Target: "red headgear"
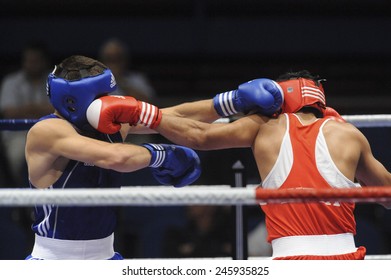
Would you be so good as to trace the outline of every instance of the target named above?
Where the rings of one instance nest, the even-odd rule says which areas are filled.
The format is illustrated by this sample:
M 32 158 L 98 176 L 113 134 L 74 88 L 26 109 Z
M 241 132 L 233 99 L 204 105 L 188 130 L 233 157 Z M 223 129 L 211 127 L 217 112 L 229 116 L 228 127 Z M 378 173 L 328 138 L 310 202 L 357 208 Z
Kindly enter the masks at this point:
M 303 78 L 297 78 L 279 82 L 278 83 L 283 90 L 284 94 L 284 102 L 282 106 L 282 113 L 294 113 L 298 111 L 302 108 L 306 106 L 314 107 L 319 110 L 323 114 L 326 107 L 326 101 L 324 91 L 322 86 L 319 82 L 318 84 L 312 80 Z

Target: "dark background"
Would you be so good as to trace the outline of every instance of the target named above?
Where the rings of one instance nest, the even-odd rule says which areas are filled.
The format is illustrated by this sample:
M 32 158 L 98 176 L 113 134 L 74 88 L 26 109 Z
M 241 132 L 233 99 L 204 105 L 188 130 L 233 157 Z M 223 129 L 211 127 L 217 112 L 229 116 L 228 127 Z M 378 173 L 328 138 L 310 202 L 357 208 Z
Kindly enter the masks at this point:
M 53 55 L 53 63 L 58 63 L 64 58 L 72 54 L 82 54 L 96 57 L 100 45 L 108 38 L 117 37 L 127 42 L 131 49 L 134 67 L 148 75 L 161 98 L 195 99 L 201 96 L 209 97 L 220 91 L 233 88 L 239 84 L 253 78 L 262 77 L 274 78 L 289 70 L 307 69 L 327 79 L 326 87 L 329 105 L 346 114 L 383 113 L 390 111 L 391 100 L 389 95 L 391 84 L 389 78 L 391 58 L 391 3 L 386 0 L 299 0 L 295 1 L 281 0 L 268 1 L 238 0 L 213 1 L 199 0 L 186 1 L 178 0 L 138 0 L 128 1 L 118 0 L 104 1 L 100 0 L 36 1 L 2 0 L 0 12 L 0 58 L 2 62 L 0 76 L 12 68 L 18 67 L 20 51 L 27 42 L 38 39 L 46 41 Z
M 185 1 L 181 0 L 122 0 L 44 1 L 0 0 L 0 78 L 10 72 L 19 68 L 20 54 L 24 46 L 33 39 L 47 42 L 55 65 L 69 55 L 76 54 L 97 57 L 99 48 L 104 41 L 114 36 L 126 42 L 131 48 L 132 68 L 145 73 L 158 94 L 157 105 L 166 106 L 186 101 L 212 97 L 217 93 L 231 89 L 248 80 L 261 77 L 274 78 L 287 71 L 306 69 L 328 80 L 324 85 L 329 105 L 338 110 L 342 115 L 363 114 L 391 114 L 391 36 L 391 2 L 384 0 L 294 0 L 271 0 L 267 1 L 235 0 L 214 1 L 200 0 Z M 250 183 L 258 183 L 257 174 L 251 154 L 245 149 L 200 153 L 203 160 L 203 174 L 197 184 L 230 184 L 231 165 L 238 159 L 245 163 Z M 357 214 L 365 229 L 360 231 L 361 243 L 369 245 L 371 253 L 391 253 L 389 213 L 374 205 L 359 205 Z M 390 128 L 369 128 L 362 130 L 372 145 L 374 154 L 390 171 L 391 167 L 391 154 L 388 147 L 391 142 Z M 158 250 L 152 254 L 136 252 L 133 256 L 159 256 Z M 369 243 L 380 239 L 386 240 L 375 248 Z M 155 210 L 148 209 L 154 216 Z M 379 231 L 382 238 L 376 237 Z

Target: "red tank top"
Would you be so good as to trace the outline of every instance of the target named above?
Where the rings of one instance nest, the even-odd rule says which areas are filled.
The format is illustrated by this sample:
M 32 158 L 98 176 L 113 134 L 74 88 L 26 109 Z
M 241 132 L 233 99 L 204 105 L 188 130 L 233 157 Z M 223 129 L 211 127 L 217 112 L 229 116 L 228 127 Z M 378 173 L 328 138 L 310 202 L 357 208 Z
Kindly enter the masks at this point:
M 268 241 L 278 238 L 287 236 L 308 235 L 315 235 L 349 233 L 355 234 L 356 225 L 353 213 L 355 207 L 354 203 L 322 202 L 317 203 L 295 203 L 267 204 L 261 206 L 266 216 L 266 225 L 268 232 Z M 289 122 L 289 135 L 291 143 L 293 155 L 293 163 L 290 171 L 286 179 L 281 186 L 275 186 L 280 189 L 295 188 L 314 188 L 319 189 L 332 188 L 322 176 L 317 168 L 315 156 L 316 142 L 321 126 L 326 119 L 320 119 L 309 125 L 303 125 L 296 116 L 292 114 L 288 114 Z M 279 154 L 280 160 L 285 159 Z

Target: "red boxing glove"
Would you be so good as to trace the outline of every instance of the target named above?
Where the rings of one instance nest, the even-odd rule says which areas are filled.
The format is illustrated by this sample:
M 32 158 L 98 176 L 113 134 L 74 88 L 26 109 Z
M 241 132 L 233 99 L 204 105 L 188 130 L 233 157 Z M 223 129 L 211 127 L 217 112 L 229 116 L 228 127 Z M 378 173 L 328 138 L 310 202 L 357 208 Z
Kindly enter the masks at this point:
M 110 95 L 108 96 L 104 96 L 93 101 L 89 106 L 86 113 L 88 121 L 92 127 L 103 133 L 112 134 L 118 132 L 121 128 L 121 123 L 128 123 L 131 125 L 142 124 L 152 129 L 158 126 L 161 120 L 162 114 L 160 110 L 155 106 L 145 102 L 139 101 L 132 97 L 128 96 L 118 96 Z
M 326 107 L 325 111 L 324 112 L 324 117 L 330 117 L 335 120 L 337 121 L 346 123 L 346 120 L 343 118 L 342 117 L 336 110 L 330 107 Z

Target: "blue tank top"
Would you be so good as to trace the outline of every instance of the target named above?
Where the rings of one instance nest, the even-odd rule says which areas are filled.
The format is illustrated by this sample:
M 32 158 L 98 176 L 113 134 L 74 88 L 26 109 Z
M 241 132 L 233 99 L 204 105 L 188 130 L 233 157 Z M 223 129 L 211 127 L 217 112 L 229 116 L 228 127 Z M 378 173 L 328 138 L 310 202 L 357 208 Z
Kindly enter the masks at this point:
M 40 236 L 59 239 L 76 240 L 83 240 L 98 239 L 106 237 L 110 235 L 114 232 L 116 224 L 116 213 L 118 208 L 114 207 L 101 206 L 97 207 L 78 207 L 76 206 L 68 207 L 53 205 L 43 205 L 35 207 L 35 220 L 32 226 L 33 231 Z M 59 179 L 49 189 L 92 188 L 91 192 L 96 188 L 119 188 L 121 185 L 121 173 L 111 170 L 105 169 L 71 159 Z M 108 142 L 123 142 L 120 133 L 109 135 L 94 131 L 85 136 Z M 51 114 L 40 119 L 39 121 L 50 118 L 57 118 L 57 115 Z M 34 187 L 30 181 L 30 188 Z

